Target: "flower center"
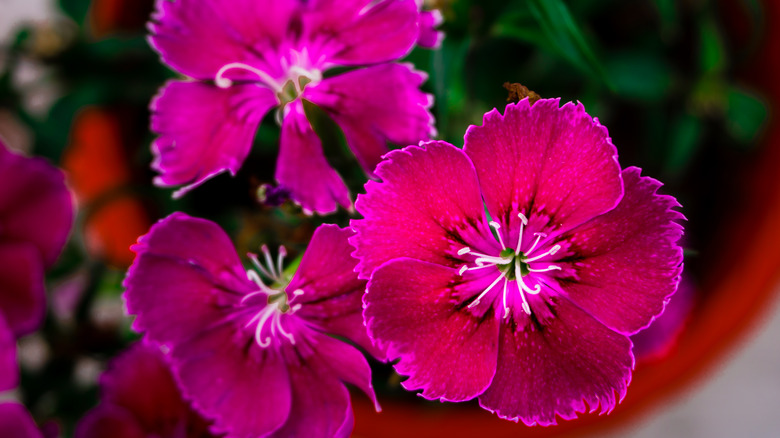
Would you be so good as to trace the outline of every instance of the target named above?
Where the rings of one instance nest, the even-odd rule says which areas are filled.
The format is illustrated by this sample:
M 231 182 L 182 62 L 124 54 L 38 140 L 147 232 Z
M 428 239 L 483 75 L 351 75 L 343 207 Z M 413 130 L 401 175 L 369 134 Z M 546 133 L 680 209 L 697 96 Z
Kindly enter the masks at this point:
M 276 263 L 274 263 L 267 246 L 263 244 L 262 249 L 265 261 L 265 267 L 256 254 L 248 254 L 255 268 L 247 271 L 247 277 L 258 286 L 258 290 L 245 295 L 241 300 L 241 304 L 247 306 L 254 314 L 245 326 L 247 328 L 254 326 L 254 337 L 257 344 L 262 348 L 270 346 L 273 340 L 282 337 L 287 339 L 291 344 L 295 345 L 295 337 L 287 327 L 286 315 L 291 315 L 301 308 L 301 304 L 294 304 L 295 298 L 305 293 L 300 289 L 293 291 L 290 297 L 285 288 L 290 279 L 285 276 L 282 267 L 286 251 L 284 247 L 280 246 Z M 266 284 L 263 277 L 271 284 Z M 261 306 L 259 311 L 254 311 Z
M 538 273 L 561 269 L 559 266 L 540 261 L 543 258 L 554 255 L 562 247 L 556 244 L 545 251 L 540 250 L 540 241 L 547 236 L 543 233 L 533 233 L 534 241 L 527 249 L 523 250 L 523 235 L 529 220 L 521 213 L 517 213 L 521 221 L 516 248 L 507 248 L 504 244 L 500 230 L 500 224 L 491 220 L 489 224 L 494 230 L 502 249 L 498 256 L 491 256 L 473 251 L 468 247 L 461 248 L 457 254 L 461 256 L 469 255 L 476 257 L 472 262 L 474 266 L 465 265 L 460 268 L 459 273 L 462 277 L 467 271 L 482 269 L 494 266 L 498 269 L 499 274 L 492 283 L 479 294 L 467 307 L 472 308 L 480 304 L 482 299 L 503 279 L 502 306 L 504 310 L 503 318 L 507 318 L 510 313 L 511 300 L 509 296 L 508 284 L 511 280 L 516 282 L 518 292 L 522 302 L 521 307 L 526 314 L 531 315 L 531 310 L 525 294 L 536 295 L 542 290 L 538 282 L 532 289 L 527 283 L 534 273 Z
M 298 98 L 308 84 L 321 82 L 322 78 L 322 73 L 309 58 L 308 54 L 305 50 L 300 52 L 292 51 L 288 58 L 281 58 L 281 66 L 285 76 L 279 78 L 275 78 L 266 72 L 244 63 L 238 62 L 229 63 L 220 68 L 215 77 L 215 84 L 221 88 L 229 88 L 234 82 L 225 76 L 228 71 L 235 70 L 243 70 L 256 76 L 259 83 L 265 85 L 274 91 L 280 106 L 283 107 Z

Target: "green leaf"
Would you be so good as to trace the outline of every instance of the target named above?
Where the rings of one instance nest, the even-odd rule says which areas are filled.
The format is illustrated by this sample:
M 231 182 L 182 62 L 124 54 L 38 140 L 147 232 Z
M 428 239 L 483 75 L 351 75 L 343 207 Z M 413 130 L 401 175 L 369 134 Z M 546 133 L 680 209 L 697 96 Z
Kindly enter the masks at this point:
M 531 13 L 536 20 L 544 34 L 559 54 L 581 70 L 601 79 L 608 87 L 613 88 L 600 62 L 594 53 L 579 27 L 574 20 L 568 8 L 562 0 L 529 0 L 529 6 Z
M 632 52 L 618 53 L 607 62 L 607 71 L 616 92 L 620 97 L 650 102 L 663 100 L 671 92 L 672 80 L 672 69 L 663 58 L 653 53 Z
M 703 130 L 702 122 L 697 118 L 692 115 L 686 113 L 679 116 L 675 121 L 671 129 L 670 147 L 666 167 L 666 172 L 671 175 L 678 175 L 685 171 L 698 150 Z
M 728 105 L 726 110 L 727 128 L 730 134 L 737 140 L 744 144 L 751 144 L 755 139 L 766 123 L 767 119 L 768 111 L 764 103 L 756 96 L 746 91 L 741 90 L 737 88 L 731 88 L 728 93 L 727 98 Z

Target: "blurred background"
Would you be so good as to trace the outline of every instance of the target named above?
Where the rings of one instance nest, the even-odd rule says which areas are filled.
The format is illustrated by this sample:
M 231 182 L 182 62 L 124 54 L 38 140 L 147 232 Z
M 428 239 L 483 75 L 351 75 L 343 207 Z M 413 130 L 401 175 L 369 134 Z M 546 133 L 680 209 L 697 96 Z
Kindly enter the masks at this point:
M 504 82 L 521 83 L 542 96 L 580 102 L 609 129 L 623 166 L 636 165 L 665 183 L 664 193 L 678 197 L 686 217 L 684 280 L 662 320 L 634 337 L 637 368 L 627 397 L 611 416 L 588 415 L 552 428 L 529 428 L 495 418 L 472 404 L 432 404 L 402 390 L 390 366 L 374 363 L 375 384 L 385 411 L 375 415 L 367 401 L 355 397 L 356 437 L 510 436 L 602 436 L 775 437 L 780 427 L 780 310 L 775 298 L 780 292 L 780 127 L 776 111 L 780 98 L 780 3 L 770 0 L 430 0 L 423 7 L 442 11 L 446 36 L 439 50 L 415 49 L 406 59 L 430 75 L 424 88 L 435 96 L 434 114 L 440 138 L 461 146 L 467 125 L 481 123 L 483 113 L 508 102 Z M 151 0 L 0 0 L 0 135 L 8 146 L 22 153 L 43 156 L 64 169 L 78 204 L 77 222 L 66 250 L 48 277 L 49 312 L 43 329 L 20 340 L 21 388 L 0 398 L 22 400 L 50 436 L 69 436 L 76 421 L 97 402 L 96 380 L 108 360 L 137 338 L 123 309 L 121 280 L 134 255 L 127 248 L 158 219 L 178 210 L 217 221 L 233 236 L 241 254 L 262 243 L 285 245 L 294 253 L 303 249 L 316 226 L 323 222 L 348 223 L 346 211 L 327 217 L 306 217 L 294 204 L 268 205 L 256 196 L 259 188 L 272 182 L 279 130 L 271 116 L 262 122 L 249 158 L 235 179 L 222 174 L 175 202 L 170 191 L 152 187 L 148 102 L 166 79 L 174 77 L 145 42 L 145 23 L 154 5 Z M 366 178 L 345 151 L 340 131 L 321 113 L 315 127 L 324 141 L 329 160 L 357 194 Z

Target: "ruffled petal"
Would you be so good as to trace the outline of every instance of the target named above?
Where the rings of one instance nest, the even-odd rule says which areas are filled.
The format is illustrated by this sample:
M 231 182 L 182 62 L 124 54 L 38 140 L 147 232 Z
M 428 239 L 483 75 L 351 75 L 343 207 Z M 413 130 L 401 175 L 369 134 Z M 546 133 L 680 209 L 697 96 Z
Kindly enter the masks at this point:
M 149 25 L 151 33 L 149 40 L 154 49 L 159 52 L 164 62 L 180 72 L 202 80 L 214 79 L 218 71 L 227 64 L 237 62 L 247 64 L 273 74 L 279 71 L 278 49 L 287 37 L 292 18 L 298 13 L 300 1 L 257 0 L 211 0 L 185 1 L 158 0 Z
M 188 405 L 183 402 L 180 394 L 161 352 L 157 346 L 140 342 L 133 345 L 110 362 L 108 368 L 100 377 L 101 398 L 103 403 L 121 406 L 131 413 L 143 430 L 161 432 L 162 423 L 166 420 L 173 424 L 184 422 L 189 412 Z
M 0 186 L 0 237 L 4 240 L 24 241 L 34 244 L 40 252 L 45 266 L 51 266 L 59 255 L 66 241 L 73 222 L 74 211 L 72 198 L 64 183 L 64 174 L 41 158 L 29 158 L 7 151 L 4 145 L 0 142 L 0 175 L 2 179 Z
M 86 414 L 79 422 L 76 427 L 74 434 L 74 438 L 104 438 L 108 437 L 117 438 L 148 438 L 147 434 L 129 411 L 119 406 L 109 404 L 105 404 L 97 407 Z
M 346 209 L 351 208 L 352 204 L 348 188 L 336 171 L 332 168 L 325 158 L 321 142 L 306 117 L 301 100 L 295 100 L 286 108 L 288 112 L 283 121 L 280 142 L 280 148 L 275 177 L 279 184 L 290 192 L 290 196 L 306 210 L 324 214 L 334 212 L 339 204 Z
M 377 166 L 376 173 L 382 182 L 370 181 L 365 186 L 366 193 L 358 196 L 356 207 L 365 219 L 351 221 L 351 226 L 357 233 L 349 240 L 357 250 L 352 254 L 360 260 L 357 270 L 361 278 L 369 278 L 374 269 L 393 258 L 408 257 L 454 267 L 462 263 L 453 258 L 464 245 L 486 245 L 483 235 L 491 235 L 484 216 L 483 205 L 474 169 L 468 157 L 460 150 L 444 142 L 429 142 L 420 147 L 412 146 L 390 152 L 384 161 Z M 496 242 L 494 248 L 479 248 L 483 251 L 499 252 L 500 248 Z
M 5 321 L 16 337 L 29 333 L 37 329 L 42 322 L 45 315 L 45 305 L 44 272 L 40 253 L 36 247 L 29 243 L 0 243 L 0 278 L 2 282 L 2 289 L 0 289 L 0 316 L 4 316 Z
M 435 29 L 444 22 L 441 12 L 437 9 L 429 11 L 424 11 L 420 12 L 418 25 L 419 25 L 417 44 L 421 47 L 434 49 L 439 47 L 444 37 L 444 33 Z
M 193 407 L 206 417 L 214 420 L 214 433 L 228 432 L 236 438 L 254 437 L 272 432 L 284 423 L 288 415 L 291 402 L 289 378 L 284 361 L 276 350 L 257 347 L 253 336 L 247 333 L 240 318 L 234 318 L 233 312 L 242 297 L 257 288 L 247 278 L 227 236 L 217 225 L 206 220 L 191 218 L 183 214 L 175 214 L 154 226 L 135 248 L 138 254 L 125 282 L 128 311 L 137 315 L 134 327 L 152 340 L 170 348 L 171 369 L 185 397 L 192 400 Z M 173 249 L 176 243 L 180 244 L 180 250 Z M 258 390 L 264 395 L 258 398 Z
M 3 431 L 3 436 L 18 438 L 43 438 L 43 435 L 37 427 L 31 415 L 21 404 L 13 402 L 0 403 L 0 431 Z
M 17 353 L 16 338 L 2 315 L 0 315 L 0 392 L 15 388 L 19 382 L 19 372 L 17 358 Z
M 265 114 L 277 104 L 276 96 L 270 89 L 255 85 L 234 85 L 226 89 L 201 83 L 172 81 L 163 87 L 151 104 L 152 115 L 151 128 L 159 137 L 152 143 L 152 151 L 155 156 L 152 167 L 161 174 L 155 178 L 155 184 L 166 187 L 186 185 L 175 194 L 178 196 L 220 173 L 228 170 L 234 176 L 250 151 L 257 126 Z
M 375 167 L 387 151 L 387 141 L 404 146 L 415 144 L 427 140 L 434 134 L 433 117 L 429 110 L 433 98 L 419 89 L 427 76 L 406 64 L 384 64 L 352 71 L 325 79 L 317 85 L 305 88 L 304 96 L 326 110 L 343 131 L 348 145 L 365 171 L 372 175 Z
M 482 126 L 470 126 L 466 132 L 464 150 L 474 163 L 487 207 L 493 218 L 515 234 L 508 236 L 509 241 L 517 242 L 519 227 L 518 213 L 525 213 L 534 228 L 544 228 L 548 235 L 566 230 L 613 208 L 621 198 L 623 190 L 616 149 L 612 144 L 606 129 L 584 111 L 582 104 L 568 103 L 559 108 L 559 99 L 541 99 L 531 106 L 525 98 L 518 103 L 508 105 L 503 116 L 496 109 L 487 113 Z
M 398 373 L 410 377 L 401 384 L 408 390 L 421 390 L 424 398 L 451 401 L 464 401 L 479 395 L 489 386 L 495 372 L 498 347 L 498 321 L 490 315 L 486 318 L 481 318 L 464 309 L 458 310 L 453 287 L 458 272 L 453 269 L 409 258 L 399 258 L 383 265 L 372 274 L 365 299 L 364 317 L 370 337 L 386 351 L 389 359 L 400 359 L 395 368 Z
M 353 425 L 353 419 L 349 393 L 344 385 L 346 383 L 354 385 L 365 392 L 376 405 L 376 399 L 370 382 L 371 378 L 370 369 L 364 357 L 354 348 L 341 341 L 310 330 L 303 338 L 312 350 L 312 355 L 304 358 L 291 352 L 287 358 L 293 395 L 293 402 L 287 422 L 271 436 L 275 438 L 296 437 L 350 437 Z
M 601 414 L 610 412 L 625 395 L 634 363 L 629 339 L 623 335 L 613 332 L 565 299 L 553 299 L 552 308 L 553 316 L 540 323 L 537 319 L 521 328 L 506 324 L 502 324 L 496 374 L 489 388 L 479 397 L 480 405 L 506 419 L 519 420 L 528 425 L 556 425 L 556 414 L 565 419 L 572 419 L 589 408 L 591 413 L 601 407 Z
M 303 39 L 309 41 L 310 50 L 326 58 L 329 65 L 362 65 L 390 61 L 403 57 L 411 50 L 416 40 L 418 11 L 414 0 L 315 0 L 308 2 L 308 7 L 303 17 L 305 34 Z
M 342 229 L 334 225 L 325 224 L 317 228 L 294 276 L 286 289 L 290 293 L 297 290 L 304 290 L 303 294 L 295 298 L 295 302 L 303 305 L 296 315 L 319 326 L 324 332 L 342 336 L 352 341 L 381 359 L 381 353 L 374 348 L 366 333 L 362 318 L 362 297 L 365 291 L 366 281 L 359 279 L 354 271 L 358 261 L 350 255 L 354 249 L 348 242 L 348 238 L 355 233 L 350 229 Z
M 662 183 L 650 178 L 640 176 L 640 169 L 633 167 L 622 172 L 626 192 L 617 208 L 572 230 L 560 239 L 562 259 L 558 262 L 565 272 L 571 272 L 571 278 L 564 277 L 559 283 L 571 301 L 612 329 L 627 334 L 634 333 L 648 325 L 653 318 L 661 314 L 667 301 L 677 288 L 682 270 L 683 252 L 678 242 L 684 230 L 676 221 L 683 219 L 683 215 L 672 209 L 680 206 L 673 197 L 656 194 Z

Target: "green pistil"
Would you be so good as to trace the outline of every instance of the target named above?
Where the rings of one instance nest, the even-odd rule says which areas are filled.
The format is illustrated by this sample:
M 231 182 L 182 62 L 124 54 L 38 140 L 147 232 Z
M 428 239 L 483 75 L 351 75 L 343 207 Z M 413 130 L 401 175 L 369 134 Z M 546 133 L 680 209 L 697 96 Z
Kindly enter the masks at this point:
M 501 251 L 500 256 L 502 258 L 511 258 L 511 261 L 505 264 L 498 264 L 497 266 L 500 272 L 504 273 L 505 277 L 510 281 L 516 279 L 515 270 L 515 263 L 519 258 L 521 276 L 526 277 L 530 272 L 528 264 L 524 262 L 526 256 L 521 251 L 518 255 L 511 248 L 507 248 Z
M 281 91 L 276 94 L 282 107 L 289 103 L 294 101 L 298 97 L 298 93 L 295 84 L 292 80 L 288 80 L 283 86 Z

